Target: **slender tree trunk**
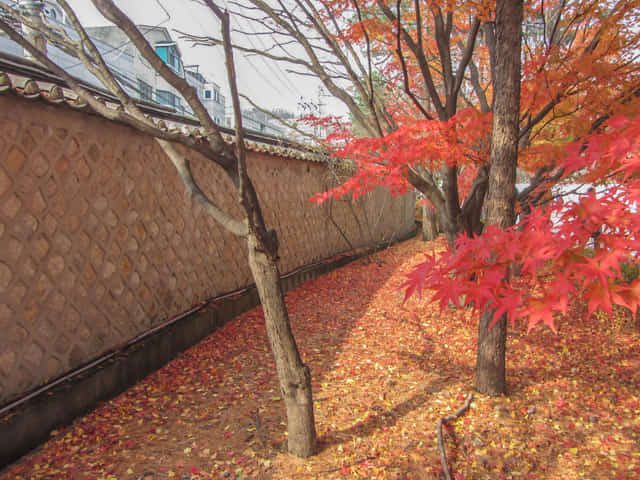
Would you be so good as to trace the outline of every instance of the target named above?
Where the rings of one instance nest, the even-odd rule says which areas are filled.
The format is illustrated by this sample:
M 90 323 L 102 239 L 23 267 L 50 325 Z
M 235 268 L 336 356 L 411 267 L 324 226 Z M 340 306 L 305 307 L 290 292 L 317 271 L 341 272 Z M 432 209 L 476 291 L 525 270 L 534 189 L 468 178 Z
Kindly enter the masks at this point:
M 503 315 L 490 329 L 490 325 L 493 315 L 493 310 L 487 310 L 481 314 L 479 329 L 476 380 L 476 389 L 478 392 L 490 395 L 498 395 L 506 393 L 506 349 L 507 319 Z
M 264 312 L 267 333 L 276 364 L 280 385 L 286 408 L 288 424 L 288 452 L 300 457 L 308 457 L 316 453 L 316 440 L 310 370 L 302 361 L 292 333 L 281 284 L 280 275 L 276 263 L 265 252 L 256 236 L 251 232 L 248 237 L 249 265 L 255 281 Z
M 447 166 L 443 168 L 443 187 L 445 203 L 444 212 L 438 212 L 444 232 L 447 236 L 448 241 L 452 245 L 457 238 L 463 231 L 463 227 L 460 221 L 460 208 L 459 195 L 457 183 L 457 167 Z
M 422 205 L 422 241 L 430 241 L 435 239 L 438 235 L 437 230 L 437 226 L 435 213 L 432 207 L 426 203 Z
M 521 65 L 520 55 L 521 49 L 521 35 L 523 11 L 523 0 L 498 0 L 496 7 L 496 61 L 495 65 L 491 159 L 487 204 L 487 224 L 507 228 L 514 224 L 515 187 L 518 143 L 518 129 L 520 97 Z M 479 326 L 479 336 L 476 387 L 479 392 L 491 395 L 498 395 L 506 393 L 505 360 L 507 320 L 504 316 L 489 329 L 493 312 L 489 310 L 483 313 Z

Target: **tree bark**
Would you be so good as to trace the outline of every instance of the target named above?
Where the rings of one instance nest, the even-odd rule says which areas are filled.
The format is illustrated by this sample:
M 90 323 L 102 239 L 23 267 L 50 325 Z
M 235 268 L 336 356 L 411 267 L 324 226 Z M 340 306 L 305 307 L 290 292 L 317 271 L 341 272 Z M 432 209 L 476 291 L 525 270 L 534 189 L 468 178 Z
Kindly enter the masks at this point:
M 422 241 L 429 241 L 433 240 L 437 237 L 438 233 L 437 229 L 436 216 L 434 211 L 432 207 L 426 203 L 422 205 Z
M 506 346 L 507 324 L 506 316 L 502 316 L 494 325 L 490 327 L 493 316 L 493 310 L 491 309 L 482 313 L 479 325 L 478 340 L 478 349 L 476 371 L 476 390 L 481 393 L 494 396 L 506 393 Z
M 494 87 L 491 159 L 487 204 L 487 224 L 507 228 L 513 225 L 516 194 L 515 186 L 518 146 L 518 125 L 519 119 L 521 62 L 520 58 L 523 9 L 523 0 L 498 0 L 496 7 L 496 46 Z M 505 364 L 507 319 L 503 316 L 489 329 L 494 312 L 490 309 L 483 313 L 479 325 L 476 389 L 481 393 L 492 395 L 506 394 Z
M 457 182 L 457 175 L 458 171 L 457 167 L 447 165 L 442 168 L 443 187 L 445 203 L 444 212 L 438 212 L 442 224 L 442 228 L 447 237 L 451 246 L 463 230 L 460 217 L 461 213 L 460 207 L 459 194 Z
M 275 361 L 282 394 L 286 408 L 288 425 L 288 451 L 297 456 L 305 458 L 316 454 L 316 435 L 314 419 L 310 370 L 302 361 L 292 332 L 283 294 L 278 267 L 271 255 L 267 255 L 256 234 L 250 233 L 248 237 L 249 265 L 257 286 L 258 293 L 263 307 L 267 334 Z

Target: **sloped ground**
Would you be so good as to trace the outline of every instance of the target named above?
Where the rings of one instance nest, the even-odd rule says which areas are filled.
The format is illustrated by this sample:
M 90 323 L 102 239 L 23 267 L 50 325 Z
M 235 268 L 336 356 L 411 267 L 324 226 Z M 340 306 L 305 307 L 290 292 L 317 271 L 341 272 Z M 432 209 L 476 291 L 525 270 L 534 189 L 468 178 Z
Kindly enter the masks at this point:
M 64 429 L 53 433 L 49 442 L 0 474 L 0 479 L 198 479 L 202 478 L 319 479 L 438 479 L 441 474 L 435 427 L 437 419 L 457 409 L 473 386 L 476 328 L 467 312 L 452 309 L 442 314 L 417 297 L 402 304 L 404 275 L 422 257 L 421 252 L 439 246 L 412 240 L 379 253 L 369 265 L 357 262 L 300 287 L 286 296 L 297 340 L 312 371 L 317 425 L 322 452 L 306 461 L 281 453 L 285 440 L 284 412 L 259 308 L 235 320 L 133 388 Z M 582 320 L 583 312 L 574 312 L 574 318 L 561 324 L 559 336 L 541 328 L 527 335 L 520 328 L 510 333 L 508 349 L 509 397 L 492 399 L 477 395 L 469 411 L 449 428 L 446 437 L 449 459 L 455 479 L 640 479 L 640 334 L 636 331 L 615 332 L 602 322 Z

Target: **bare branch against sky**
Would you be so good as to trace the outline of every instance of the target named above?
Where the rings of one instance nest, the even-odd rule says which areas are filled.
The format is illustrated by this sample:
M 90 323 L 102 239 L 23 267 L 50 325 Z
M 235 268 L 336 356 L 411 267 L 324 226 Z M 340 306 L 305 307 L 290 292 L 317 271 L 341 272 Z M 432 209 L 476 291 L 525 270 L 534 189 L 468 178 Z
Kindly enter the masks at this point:
M 195 64 L 200 66 L 200 71 L 210 80 L 221 85 L 224 95 L 230 97 L 224 69 L 224 54 L 221 47 L 194 46 L 189 42 L 179 39 L 180 34 L 176 30 L 200 36 L 216 36 L 219 31 L 219 21 L 197 0 L 176 2 L 168 0 L 139 0 L 133 1 L 119 0 L 115 2 L 138 24 L 167 27 L 179 45 L 185 64 Z M 248 53 L 236 52 L 239 91 L 261 107 L 269 109 L 283 109 L 296 112 L 300 101 L 317 102 L 319 83 L 317 79 L 297 76 L 286 72 L 286 66 Z M 68 0 L 85 26 L 97 26 L 109 24 L 89 2 L 82 0 Z M 256 34 L 248 36 L 237 34 L 233 38 L 247 48 L 265 49 L 270 46 L 270 39 Z M 241 31 L 252 33 L 252 26 L 241 17 L 235 17 L 234 31 Z M 328 107 L 330 112 L 346 112 L 342 104 L 337 101 Z

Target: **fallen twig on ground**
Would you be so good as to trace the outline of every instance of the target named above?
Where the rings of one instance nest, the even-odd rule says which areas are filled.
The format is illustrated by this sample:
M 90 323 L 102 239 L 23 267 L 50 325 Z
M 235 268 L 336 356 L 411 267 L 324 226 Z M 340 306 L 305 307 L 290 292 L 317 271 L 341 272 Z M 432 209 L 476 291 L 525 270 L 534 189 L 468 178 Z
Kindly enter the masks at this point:
M 262 445 L 265 450 L 267 449 L 267 440 L 263 430 L 262 427 L 261 421 L 258 410 L 257 409 L 254 413 L 253 418 L 253 422 L 259 437 L 260 441 Z
M 452 480 L 447 461 L 443 438 L 443 425 L 456 419 L 463 415 L 470 406 L 473 399 L 473 394 L 469 393 L 465 402 L 454 414 L 439 419 L 436 424 L 437 430 L 437 435 L 438 447 L 442 464 L 443 470 L 446 480 Z

